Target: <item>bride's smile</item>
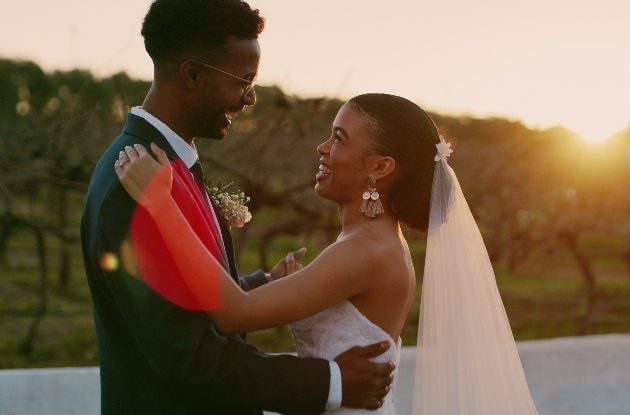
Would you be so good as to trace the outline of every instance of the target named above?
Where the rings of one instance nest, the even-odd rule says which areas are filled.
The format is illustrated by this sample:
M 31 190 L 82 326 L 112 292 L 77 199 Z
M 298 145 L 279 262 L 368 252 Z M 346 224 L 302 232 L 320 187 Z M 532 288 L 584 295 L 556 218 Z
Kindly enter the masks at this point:
M 332 173 L 332 169 L 321 160 L 320 161 L 319 172 L 317 173 L 316 178 L 317 181 L 323 180 L 329 177 Z
M 376 166 L 380 157 L 375 155 L 371 148 L 372 142 L 369 132 L 367 120 L 354 111 L 351 104 L 346 104 L 339 111 L 333 123 L 330 138 L 318 146 L 317 150 L 320 156 L 319 170 L 316 176 L 317 183 L 314 189 L 318 195 L 341 205 L 360 202 L 367 185 L 369 176 L 374 174 Z

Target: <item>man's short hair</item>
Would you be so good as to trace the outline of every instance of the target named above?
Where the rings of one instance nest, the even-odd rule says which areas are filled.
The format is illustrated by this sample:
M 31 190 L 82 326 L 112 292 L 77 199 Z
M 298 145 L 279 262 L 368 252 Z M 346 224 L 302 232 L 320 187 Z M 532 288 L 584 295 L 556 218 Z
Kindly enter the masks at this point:
M 216 52 L 227 45 L 228 38 L 232 36 L 242 39 L 256 39 L 264 28 L 265 19 L 259 15 L 259 10 L 251 8 L 248 3 L 241 0 L 155 0 L 151 5 L 144 19 L 141 32 L 144 38 L 145 48 L 156 66 L 161 66 L 171 64 L 180 64 L 183 60 L 211 52 Z

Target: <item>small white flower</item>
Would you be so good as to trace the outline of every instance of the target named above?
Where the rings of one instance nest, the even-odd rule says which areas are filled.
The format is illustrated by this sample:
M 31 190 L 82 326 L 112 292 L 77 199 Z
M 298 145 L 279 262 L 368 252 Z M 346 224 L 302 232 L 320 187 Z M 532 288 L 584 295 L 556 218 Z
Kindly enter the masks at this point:
M 222 216 L 230 226 L 242 227 L 243 225 L 251 220 L 252 216 L 245 204 L 250 201 L 250 198 L 245 196 L 244 192 L 232 194 L 220 191 L 219 187 L 214 187 L 207 191 L 217 206 Z
M 447 157 L 449 157 L 453 151 L 453 150 L 450 149 L 451 143 L 446 143 L 443 136 L 441 135 L 439 136 L 440 140 L 440 143 L 436 144 L 437 149 L 437 153 L 434 159 L 436 161 L 442 160 L 447 163 Z

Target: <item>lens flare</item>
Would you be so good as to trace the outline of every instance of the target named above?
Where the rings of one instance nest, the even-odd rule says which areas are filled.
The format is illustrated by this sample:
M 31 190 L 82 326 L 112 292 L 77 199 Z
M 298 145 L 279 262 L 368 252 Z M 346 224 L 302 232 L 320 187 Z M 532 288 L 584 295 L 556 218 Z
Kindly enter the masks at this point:
M 150 213 L 139 204 L 135 211 L 130 224 L 131 251 L 128 246 L 124 251 L 124 265 L 139 273 L 144 282 L 156 292 L 169 301 L 185 309 L 203 311 L 218 309 L 220 302 L 220 273 L 229 266 L 223 252 L 221 233 L 215 224 L 206 194 L 202 194 L 186 166 L 180 161 L 171 162 L 172 170 L 172 187 L 171 194 L 185 220 L 196 235 L 196 241 L 184 239 L 182 235 L 176 234 L 163 235 Z M 184 261 L 177 251 L 168 248 L 174 240 L 185 252 L 188 244 L 201 242 L 205 248 L 218 262 L 215 267 L 200 267 L 201 261 Z M 157 186 L 163 186 L 156 178 L 145 190 L 145 198 Z
M 122 265 L 126 272 L 136 278 L 141 279 L 141 274 L 139 270 L 137 262 L 131 241 L 129 239 L 125 239 L 121 245 L 120 252 L 121 259 Z
M 106 252 L 101 255 L 100 265 L 107 272 L 115 272 L 119 267 L 119 261 L 117 256 L 113 253 L 109 252 Z

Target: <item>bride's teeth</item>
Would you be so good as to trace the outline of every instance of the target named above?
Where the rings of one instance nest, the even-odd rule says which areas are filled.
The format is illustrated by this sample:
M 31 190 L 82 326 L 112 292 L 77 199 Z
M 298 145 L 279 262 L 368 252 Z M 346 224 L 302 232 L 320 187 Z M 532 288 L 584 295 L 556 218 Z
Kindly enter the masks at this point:
M 328 167 L 320 164 L 319 169 L 322 174 L 331 174 L 332 170 Z

